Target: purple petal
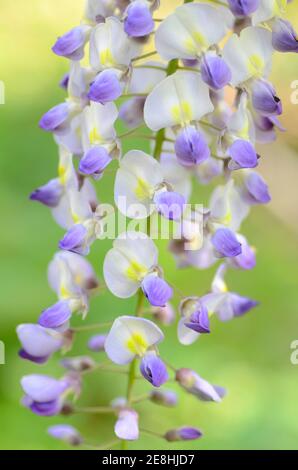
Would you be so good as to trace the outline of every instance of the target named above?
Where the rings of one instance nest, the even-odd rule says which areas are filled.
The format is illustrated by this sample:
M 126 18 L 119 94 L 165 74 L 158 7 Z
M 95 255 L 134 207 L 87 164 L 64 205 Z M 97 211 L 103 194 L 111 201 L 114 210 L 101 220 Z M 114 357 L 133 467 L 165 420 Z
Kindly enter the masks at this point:
M 30 198 L 31 200 L 39 202 L 47 206 L 52 208 L 57 206 L 59 202 L 62 195 L 63 189 L 58 179 L 53 179 L 43 186 L 42 186 L 31 193 Z
M 39 123 L 39 125 L 42 129 L 46 131 L 53 132 L 59 130 L 68 118 L 69 116 L 69 107 L 67 103 L 62 103 L 50 109 L 42 118 Z
M 255 172 L 250 172 L 245 179 L 245 185 L 250 197 L 251 203 L 258 204 L 265 204 L 271 202 L 271 197 L 269 193 L 268 186 L 263 179 L 259 174 Z
M 93 83 L 91 84 L 88 96 L 89 100 L 104 104 L 113 101 L 120 97 L 122 93 L 121 85 L 114 71 L 110 70 L 105 70 L 98 75 Z
M 48 434 L 55 438 L 59 440 L 61 440 L 73 446 L 77 446 L 82 444 L 83 440 L 83 439 L 79 432 L 72 426 L 63 424 L 64 425 L 59 425 L 51 426 L 48 430 Z
M 48 361 L 49 357 L 50 356 L 43 357 L 39 357 L 33 356 L 29 354 L 23 349 L 21 349 L 18 354 L 22 359 L 27 360 L 36 364 L 44 364 Z
M 207 54 L 203 58 L 201 65 L 201 73 L 203 81 L 209 86 L 214 89 L 217 90 L 221 89 L 229 83 L 232 77 L 231 71 L 229 67 L 224 60 L 220 57 L 211 53 Z
M 263 115 L 267 116 L 274 115 L 280 115 L 282 112 L 282 104 L 280 100 L 276 95 L 275 89 L 270 83 L 263 80 L 256 80 L 252 88 L 252 102 L 255 109 Z
M 144 378 L 150 382 L 154 387 L 159 387 L 165 383 L 169 378 L 167 370 L 165 365 L 160 358 L 153 353 L 149 353 L 144 356 L 141 362 L 140 366 L 140 370 Z
M 198 302 L 197 308 L 194 313 L 192 313 L 191 317 L 184 323 L 186 327 L 190 328 L 198 333 L 210 333 L 210 325 L 208 311 L 204 304 L 200 302 Z
M 273 25 L 272 36 L 272 43 L 275 50 L 282 52 L 298 52 L 298 39 L 297 34 L 294 29 L 290 22 L 281 19 L 277 19 Z
M 152 15 L 148 6 L 142 2 L 135 1 L 128 7 L 127 11 L 127 15 L 124 22 L 124 27 L 125 31 L 129 36 L 134 37 L 141 37 L 145 36 L 149 34 L 153 31 L 155 26 L 152 17 Z
M 256 11 L 260 4 L 260 0 L 228 0 L 229 6 L 233 14 L 237 17 L 243 17 L 247 16 Z
M 112 160 L 107 151 L 104 147 L 96 146 L 87 151 L 80 161 L 79 170 L 82 174 L 87 175 L 100 175 L 104 170 L 111 162 Z
M 155 194 L 154 198 L 154 202 L 156 205 L 158 212 L 166 218 L 170 220 L 180 220 L 183 213 L 186 201 L 184 197 L 180 194 L 176 192 L 172 191 L 163 191 Z
M 87 234 L 87 229 L 81 224 L 76 224 L 68 230 L 63 239 L 59 243 L 59 247 L 60 249 L 84 255 L 87 254 L 85 244 L 85 238 Z
M 219 228 L 212 237 L 211 240 L 214 247 L 219 254 L 225 257 L 233 257 L 238 256 L 241 252 L 241 243 L 237 240 L 236 236 L 230 229 L 224 228 Z
M 257 166 L 258 160 L 257 154 L 253 146 L 249 141 L 238 139 L 229 147 L 229 155 L 232 159 L 232 160 L 238 164 L 240 168 L 252 168 Z
M 248 243 L 242 243 L 241 248 L 242 250 L 241 254 L 233 258 L 232 263 L 237 267 L 245 270 L 249 270 L 253 269 L 256 265 L 256 257 L 255 252 L 250 246 Z
M 179 441 L 184 440 L 194 440 L 202 437 L 202 435 L 203 435 L 201 431 L 195 428 L 185 426 L 179 429 L 175 429 L 168 431 L 165 435 L 165 439 L 171 442 Z
M 178 159 L 181 164 L 185 166 L 192 166 L 197 165 L 201 163 L 210 157 L 210 151 L 206 140 L 203 134 L 199 132 L 192 126 L 188 126 L 180 132 L 176 140 L 175 145 L 175 151 Z
M 58 38 L 54 46 L 53 46 L 52 50 L 56 55 L 65 57 L 72 60 L 81 60 L 84 55 L 84 48 L 85 40 L 84 27 L 78 26 L 66 33 L 62 36 Z
M 46 328 L 51 328 L 55 329 L 60 327 L 64 324 L 71 318 L 71 312 L 68 301 L 60 301 L 47 309 L 40 315 L 38 323 L 42 326 Z
M 154 306 L 160 307 L 164 307 L 171 298 L 173 294 L 173 289 L 167 284 L 165 280 L 156 275 L 152 273 L 152 274 L 147 275 L 144 279 L 142 283 L 142 289 L 149 302 Z
M 31 411 L 36 414 L 40 416 L 47 417 L 54 416 L 60 413 L 61 409 L 61 401 L 59 400 L 53 400 L 55 401 L 41 403 L 33 401 L 30 406 Z
M 245 297 L 240 296 L 237 294 L 231 294 L 233 313 L 234 311 L 234 316 L 237 317 L 241 316 L 248 312 L 259 304 L 260 303 L 256 301 Z
M 92 351 L 97 352 L 104 351 L 104 346 L 107 335 L 96 335 L 92 337 L 91 337 L 88 343 L 88 348 Z
M 70 77 L 69 73 L 68 73 L 64 74 L 64 75 L 60 81 L 59 85 L 62 89 L 67 90 L 68 88 L 69 81 Z

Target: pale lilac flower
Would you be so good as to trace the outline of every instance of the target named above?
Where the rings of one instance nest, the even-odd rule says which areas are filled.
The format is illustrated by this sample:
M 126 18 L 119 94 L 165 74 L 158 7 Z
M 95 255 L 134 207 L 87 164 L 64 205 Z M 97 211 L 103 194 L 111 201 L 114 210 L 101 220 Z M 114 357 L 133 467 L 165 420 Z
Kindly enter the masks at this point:
M 121 365 L 127 364 L 132 361 L 135 357 L 144 357 L 148 350 L 148 349 L 153 347 L 163 340 L 164 336 L 161 330 L 151 321 L 141 318 L 125 316 L 116 318 L 105 342 L 105 350 L 109 358 L 114 362 Z
M 88 347 L 91 351 L 98 352 L 104 351 L 105 347 L 105 343 L 107 336 L 105 335 L 95 335 L 91 337 L 88 343 Z
M 124 409 L 119 412 L 118 419 L 115 426 L 115 432 L 116 436 L 120 439 L 131 441 L 137 440 L 139 437 L 138 419 L 139 419 L 137 412 L 131 409 Z
M 53 353 L 61 349 L 65 342 L 64 335 L 54 330 L 44 328 L 39 325 L 31 324 L 22 324 L 17 327 L 17 334 L 21 344 L 22 348 L 18 354 L 24 359 L 41 364 L 47 361 Z
M 298 52 L 298 43 L 297 34 L 292 25 L 287 21 L 279 18 L 275 21 L 273 25 L 272 36 L 272 43 L 275 50 L 282 52 Z
M 201 73 L 203 81 L 209 86 L 213 89 L 217 90 L 221 89 L 229 83 L 232 77 L 232 75 L 229 67 L 224 60 L 224 59 L 218 56 L 214 52 L 209 52 L 203 56 L 201 63 Z
M 62 396 L 70 386 L 69 382 L 65 379 L 58 380 L 44 375 L 30 375 L 22 377 L 21 384 L 25 393 L 25 397 L 23 403 L 35 413 L 41 416 L 51 416 L 59 414 L 63 404 L 63 400 Z
M 111 70 L 105 70 L 100 73 L 92 83 L 88 94 L 88 98 L 93 101 L 103 104 L 103 105 L 120 97 L 122 93 L 122 88 L 117 75 L 115 71 Z
M 72 426 L 70 425 L 63 424 L 59 425 L 55 425 L 48 428 L 48 434 L 53 437 L 66 443 L 72 446 L 78 446 L 82 444 L 83 443 L 83 439 L 79 432 Z
M 205 137 L 202 133 L 198 131 L 192 126 L 188 126 L 181 130 L 177 137 L 175 144 L 175 151 L 179 162 L 183 165 L 189 167 L 200 164 L 209 158 L 211 154 Z
M 212 385 L 196 373 L 190 369 L 183 368 L 176 371 L 176 380 L 179 384 L 182 387 L 189 393 L 195 395 L 199 399 L 203 401 L 209 401 L 220 402 L 225 394 L 225 390 L 221 387 L 219 387 Z

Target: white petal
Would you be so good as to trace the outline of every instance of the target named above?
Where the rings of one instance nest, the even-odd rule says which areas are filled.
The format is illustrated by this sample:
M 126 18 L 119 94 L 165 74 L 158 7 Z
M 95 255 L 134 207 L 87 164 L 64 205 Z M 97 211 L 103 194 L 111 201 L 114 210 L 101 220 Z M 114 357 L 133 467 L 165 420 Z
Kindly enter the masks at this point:
M 252 22 L 254 26 L 265 21 L 269 20 L 275 16 L 282 16 L 285 10 L 287 4 L 287 0 L 260 0 L 260 4 L 257 10 L 253 13 L 252 18 Z
M 148 269 L 158 264 L 158 251 L 156 246 L 152 239 L 144 233 L 130 231 L 132 232 L 126 232 L 120 235 L 114 242 L 114 248 L 123 253 L 130 259 L 144 266 Z
M 241 44 L 248 58 L 248 66 L 251 76 L 268 76 L 271 70 L 272 56 L 273 52 L 272 39 L 272 32 L 262 27 L 249 27 L 242 30 L 240 38 Z
M 116 17 L 108 17 L 104 23 L 100 23 L 94 28 L 90 38 L 90 65 L 96 70 L 102 70 L 108 68 L 127 66 L 129 65 L 131 60 L 137 53 L 140 47 L 127 36 L 124 30 L 123 25 Z
M 144 109 L 144 119 L 148 127 L 153 131 L 157 131 L 165 127 L 187 124 L 193 120 L 197 120 L 214 109 L 210 99 L 208 86 L 203 82 L 199 74 L 185 71 L 179 71 L 159 83 L 147 98 Z
M 121 254 L 118 250 L 112 249 L 107 254 L 105 258 L 103 268 L 104 278 L 108 288 L 116 296 L 122 298 L 127 298 L 133 296 L 137 291 L 140 286 L 140 281 L 133 279 L 127 274 L 130 269 L 131 263 L 125 256 Z
M 187 169 L 182 167 L 178 162 L 176 156 L 172 154 L 163 153 L 161 156 L 160 162 L 165 181 L 171 184 L 173 188 L 173 190 L 183 195 L 186 201 L 188 201 L 190 197 L 192 188 L 191 179 L 191 173 Z
M 101 145 L 110 143 L 116 139 L 116 132 L 114 126 L 115 121 L 118 117 L 118 111 L 116 106 L 113 102 L 103 105 L 99 103 L 91 102 L 90 106 L 86 107 L 83 113 L 82 132 L 82 137 L 84 150 L 86 151 L 91 147 L 95 145 Z
M 124 365 L 132 361 L 134 357 L 144 355 L 148 348 L 149 348 L 163 340 L 164 336 L 161 330 L 151 321 L 141 318 L 136 317 L 122 316 L 115 320 L 105 342 L 105 350 L 109 358 L 115 363 L 120 365 Z
M 156 49 L 163 58 L 169 60 L 176 58 L 185 59 L 189 59 L 197 57 L 203 50 L 218 42 L 225 36 L 226 30 L 226 26 L 220 11 L 208 5 L 188 4 L 179 7 L 161 23 L 156 33 Z
M 188 345 L 192 344 L 197 340 L 200 335 L 200 334 L 189 328 L 184 325 L 185 319 L 186 318 L 181 318 L 179 321 L 177 330 L 178 338 L 179 342 L 184 345 Z
M 243 48 L 239 37 L 234 33 L 229 39 L 225 45 L 222 52 L 223 58 L 227 64 L 230 68 L 232 75 L 231 84 L 234 86 L 244 82 L 250 78 L 251 73 L 248 67 L 248 62 L 247 57 Z
M 154 69 L 146 68 L 146 65 L 150 66 L 154 66 L 165 67 L 163 63 L 159 62 L 154 62 L 150 61 L 143 64 L 143 68 L 134 68 L 132 74 L 129 87 L 129 93 L 146 93 L 146 94 L 150 93 L 155 86 L 166 77 L 166 72 L 158 69 Z

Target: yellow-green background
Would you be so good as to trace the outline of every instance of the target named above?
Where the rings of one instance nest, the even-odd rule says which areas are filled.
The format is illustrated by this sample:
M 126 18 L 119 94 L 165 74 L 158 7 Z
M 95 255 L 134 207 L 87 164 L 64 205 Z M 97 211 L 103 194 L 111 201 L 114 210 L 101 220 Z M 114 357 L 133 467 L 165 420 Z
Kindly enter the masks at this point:
M 142 427 L 159 431 L 186 424 L 198 426 L 206 433 L 204 439 L 195 443 L 173 445 L 172 448 L 227 449 L 298 448 L 298 367 L 290 363 L 290 343 L 298 338 L 297 307 L 297 268 L 298 264 L 297 233 L 298 228 L 297 189 L 298 168 L 295 150 L 298 107 L 290 103 L 291 82 L 298 78 L 298 56 L 275 54 L 273 77 L 284 103 L 283 122 L 289 133 L 279 135 L 279 144 L 266 148 L 262 171 L 272 184 L 273 202 L 270 207 L 256 207 L 243 229 L 258 251 L 258 264 L 254 272 L 236 273 L 229 276 L 229 286 L 243 294 L 260 300 L 260 307 L 243 318 L 227 324 L 212 321 L 212 334 L 188 348 L 178 344 L 174 327 L 166 331 L 167 339 L 161 347 L 161 354 L 175 365 L 192 367 L 209 380 L 227 387 L 229 394 L 222 404 L 206 404 L 180 392 L 180 405 L 175 409 L 166 409 L 150 404 L 139 406 Z M 1 156 L 0 179 L 1 228 L 0 299 L 0 338 L 6 344 L 6 366 L 0 366 L 0 449 L 63 449 L 63 445 L 46 436 L 47 425 L 66 421 L 76 425 L 92 443 L 100 444 L 113 437 L 113 418 L 78 416 L 65 419 L 36 417 L 20 405 L 21 391 L 19 383 L 21 375 L 36 372 L 62 375 L 57 356 L 44 369 L 23 361 L 17 357 L 18 345 L 15 332 L 17 323 L 35 322 L 41 310 L 55 301 L 54 294 L 47 288 L 46 267 L 56 249 L 62 230 L 56 226 L 46 208 L 28 201 L 30 191 L 56 174 L 57 150 L 51 136 L 38 129 L 38 120 L 44 112 L 65 98 L 56 84 L 67 69 L 67 61 L 52 54 L 50 49 L 57 36 L 78 23 L 82 10 L 83 0 L 0 0 L 0 78 L 6 85 L 6 104 L 0 107 L 0 146 Z M 165 244 L 161 244 L 161 262 L 165 269 L 167 278 L 186 294 L 202 295 L 208 288 L 215 269 L 205 272 L 192 270 L 176 271 Z M 86 381 L 79 404 L 105 404 L 112 398 L 125 393 L 125 376 L 96 373 Z M 93 300 L 88 322 L 97 322 L 133 312 L 134 301 L 119 301 L 107 293 Z M 91 258 L 98 273 L 102 277 L 101 266 L 110 242 L 99 242 L 94 245 Z M 139 442 L 131 444 L 131 448 L 161 449 L 170 445 L 157 439 L 144 436 Z M 109 174 L 98 185 L 99 195 L 104 202 L 112 199 L 113 174 Z M 298 26 L 297 1 L 288 6 L 288 17 Z M 199 202 L 207 202 L 207 190 L 197 186 L 194 199 Z M 83 335 L 76 343 L 75 352 L 87 352 L 85 345 L 89 335 Z M 171 1 L 161 2 L 165 7 L 179 3 Z

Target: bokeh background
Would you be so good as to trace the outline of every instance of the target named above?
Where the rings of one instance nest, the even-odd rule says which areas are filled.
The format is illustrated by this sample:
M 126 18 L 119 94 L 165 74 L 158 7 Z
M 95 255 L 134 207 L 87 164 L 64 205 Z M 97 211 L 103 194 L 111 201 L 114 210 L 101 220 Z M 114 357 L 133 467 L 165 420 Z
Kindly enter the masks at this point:
M 291 342 L 298 338 L 297 306 L 298 294 L 297 274 L 298 258 L 297 240 L 298 226 L 297 192 L 298 166 L 297 122 L 298 106 L 291 103 L 291 83 L 298 78 L 298 57 L 290 54 L 275 54 L 272 78 L 283 101 L 284 113 L 282 121 L 288 132 L 278 136 L 278 143 L 262 148 L 261 171 L 270 184 L 273 201 L 268 207 L 255 208 L 243 229 L 257 249 L 258 265 L 253 272 L 230 274 L 229 280 L 230 287 L 261 302 L 261 306 L 245 317 L 226 324 L 213 320 L 211 335 L 203 338 L 191 347 L 183 347 L 177 342 L 175 328 L 168 328 L 166 341 L 161 347 L 161 354 L 175 365 L 192 367 L 210 381 L 227 387 L 229 394 L 222 404 L 205 404 L 186 394 L 180 392 L 180 406 L 173 410 L 145 404 L 139 405 L 143 427 L 158 431 L 185 424 L 199 426 L 206 435 L 199 442 L 173 445 L 176 449 L 298 449 L 298 367 L 290 364 Z M 0 449 L 64 449 L 63 445 L 51 439 L 45 431 L 48 425 L 65 421 L 75 425 L 94 443 L 98 445 L 113 437 L 113 418 L 79 415 L 67 418 L 39 418 L 20 406 L 21 391 L 19 382 L 21 375 L 36 372 L 38 367 L 22 361 L 17 357 L 18 347 L 15 330 L 18 323 L 35 322 L 41 310 L 56 301 L 47 284 L 46 269 L 63 231 L 55 225 L 47 208 L 28 202 L 29 192 L 56 174 L 57 150 L 51 136 L 38 129 L 38 121 L 44 112 L 64 99 L 64 93 L 56 85 L 67 69 L 67 62 L 51 53 L 50 48 L 58 35 L 79 23 L 84 0 L 0 0 L 0 78 L 5 84 L 6 103 L 0 107 L 0 144 L 1 156 L 0 179 L 1 228 L 0 299 L 0 338 L 6 344 L 6 364 L 0 367 Z M 125 393 L 126 378 L 98 372 L 87 378 L 79 404 L 99 405 Z M 161 262 L 168 278 L 186 294 L 202 294 L 207 290 L 214 273 L 214 268 L 206 272 L 192 270 L 176 271 L 172 258 L 166 253 L 166 244 L 161 244 Z M 107 293 L 93 300 L 88 322 L 99 322 L 133 312 L 134 301 L 119 301 Z M 97 242 L 90 257 L 100 277 L 103 258 L 112 242 Z M 165 449 L 170 445 L 152 437 L 143 436 L 140 442 L 131 444 L 130 448 Z M 111 200 L 113 175 L 108 173 L 98 187 L 99 196 L 105 201 Z M 56 358 L 38 372 L 59 376 L 63 371 Z M 295 0 L 288 6 L 288 18 L 298 27 L 298 8 Z M 209 198 L 207 189 L 197 186 L 193 200 L 206 203 Z M 75 345 L 75 352 L 87 352 L 86 345 L 88 334 L 82 334 Z M 164 10 L 178 2 L 163 0 Z M 137 385 L 137 394 L 149 387 Z

